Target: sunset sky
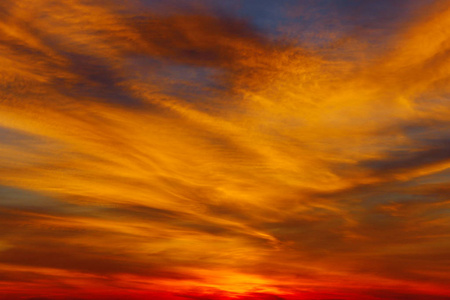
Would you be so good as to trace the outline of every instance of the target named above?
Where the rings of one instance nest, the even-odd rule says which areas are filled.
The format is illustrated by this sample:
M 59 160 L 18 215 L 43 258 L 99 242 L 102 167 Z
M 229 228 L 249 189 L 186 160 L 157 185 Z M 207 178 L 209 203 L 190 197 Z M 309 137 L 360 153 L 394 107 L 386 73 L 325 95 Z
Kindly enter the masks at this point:
M 305 300 L 450 299 L 450 0 L 131 0 L 0 0 L 0 300 L 120 299 L 205 300 Z

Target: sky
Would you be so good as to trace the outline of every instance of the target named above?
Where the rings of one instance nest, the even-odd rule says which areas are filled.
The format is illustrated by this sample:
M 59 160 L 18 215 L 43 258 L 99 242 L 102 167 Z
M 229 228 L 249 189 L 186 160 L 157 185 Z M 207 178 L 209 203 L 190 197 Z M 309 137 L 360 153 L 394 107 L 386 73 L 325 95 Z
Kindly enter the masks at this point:
M 304 300 L 450 299 L 450 74 L 450 1 L 446 0 L 306 0 L 302 1 L 238 0 L 234 1 L 166 0 L 1 0 L 0 5 L 0 299 L 55 300 L 123 299 L 202 300 Z

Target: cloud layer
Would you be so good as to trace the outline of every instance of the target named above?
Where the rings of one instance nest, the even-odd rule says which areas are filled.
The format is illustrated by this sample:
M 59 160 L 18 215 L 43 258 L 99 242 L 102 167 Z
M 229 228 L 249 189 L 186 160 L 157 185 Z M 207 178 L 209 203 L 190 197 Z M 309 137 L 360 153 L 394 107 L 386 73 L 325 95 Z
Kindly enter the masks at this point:
M 0 7 L 0 293 L 12 298 L 47 299 L 135 299 L 400 299 L 446 299 L 450 277 L 449 207 L 450 151 L 450 8 L 448 1 L 417 1 L 407 5 L 401 1 L 282 2 L 275 7 L 265 0 L 221 4 L 204 1 L 140 1 L 132 2 L 89 0 L 3 0 Z

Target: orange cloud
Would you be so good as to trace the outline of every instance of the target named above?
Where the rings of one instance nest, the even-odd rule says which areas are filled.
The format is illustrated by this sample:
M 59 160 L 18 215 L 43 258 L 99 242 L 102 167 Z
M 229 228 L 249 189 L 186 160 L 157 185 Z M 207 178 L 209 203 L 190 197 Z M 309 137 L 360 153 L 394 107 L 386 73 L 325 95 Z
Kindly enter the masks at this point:
M 416 13 L 415 17 L 391 29 L 390 38 L 385 44 L 372 44 L 371 38 L 351 32 L 351 39 L 323 32 L 331 41 L 332 47 L 324 47 L 307 40 L 302 45 L 291 30 L 281 38 L 273 37 L 246 18 L 218 12 L 204 3 L 178 8 L 163 5 L 157 13 L 142 3 L 131 7 L 99 1 L 61 0 L 2 2 L 0 28 L 0 170 L 0 270 L 0 292 L 15 298 L 36 296 L 58 299 L 69 293 L 83 299 L 116 297 L 184 299 L 188 298 L 259 299 L 330 299 L 398 299 L 415 295 L 420 299 L 445 297 L 448 292 L 448 169 L 450 162 L 448 140 L 448 87 L 449 10 L 447 1 L 439 1 Z

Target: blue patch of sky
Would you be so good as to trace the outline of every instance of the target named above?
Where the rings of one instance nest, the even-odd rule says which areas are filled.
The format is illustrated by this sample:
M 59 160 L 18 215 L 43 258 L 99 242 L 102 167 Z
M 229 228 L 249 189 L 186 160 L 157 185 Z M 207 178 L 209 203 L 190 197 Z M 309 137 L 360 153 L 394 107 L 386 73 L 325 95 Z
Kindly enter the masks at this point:
M 60 143 L 56 141 L 49 138 L 37 135 L 30 134 L 26 132 L 15 129 L 3 127 L 0 127 L 0 146 L 4 149 L 8 149 L 11 151 L 6 151 L 0 152 L 0 160 L 8 162 L 16 161 L 19 162 L 25 162 L 28 158 L 24 156 L 21 157 L 16 155 L 12 156 L 11 157 L 11 153 L 17 152 L 26 153 L 31 153 L 34 155 L 39 155 L 47 153 L 51 149 L 52 151 L 60 149 L 63 147 Z
M 417 178 L 406 183 L 405 182 L 405 186 L 409 186 L 411 187 L 429 184 L 444 184 L 442 185 L 448 184 L 450 187 L 450 168 L 449 168 L 439 172 L 424 176 Z M 444 195 L 445 197 L 448 195 Z
M 224 71 L 218 68 L 175 63 L 171 61 L 163 59 L 157 59 L 146 56 L 135 56 L 129 58 L 129 62 L 134 74 L 138 80 L 146 81 L 156 85 L 160 92 L 173 97 L 181 98 L 185 101 L 199 103 L 210 100 L 219 93 L 227 90 L 223 84 L 221 79 Z
M 287 34 L 281 28 L 286 25 L 295 24 L 302 32 L 296 32 L 299 38 L 312 38 L 308 41 L 319 44 L 327 41 L 319 31 L 327 29 L 336 33 L 347 34 L 357 29 L 366 28 L 371 28 L 370 34 L 375 38 L 382 38 L 396 25 L 408 19 L 414 11 L 432 2 L 432 0 L 411 1 L 393 0 L 369 0 L 365 1 L 355 0 L 326 0 L 304 1 L 285 0 L 281 1 L 265 0 L 247 0 L 243 1 L 214 1 L 215 5 L 221 10 L 232 14 L 240 18 L 247 20 L 258 28 L 272 37 L 278 37 Z
M 19 147 L 28 147 L 32 145 L 40 144 L 45 142 L 45 139 L 42 138 L 35 135 L 31 135 L 25 132 L 10 128 L 4 127 L 0 127 L 0 144 Z
M 313 32 L 317 29 L 323 30 L 323 24 L 327 24 L 330 30 L 347 32 L 362 27 L 371 27 L 379 30 L 373 34 L 383 36 L 397 24 L 407 20 L 415 11 L 434 2 L 433 0 L 419 0 L 415 1 L 393 0 L 310 0 L 303 1 L 293 0 L 248 0 L 226 1 L 202 0 L 203 1 L 171 0 L 166 1 L 158 0 L 142 0 L 140 1 L 154 13 L 162 12 L 167 13 L 173 11 L 189 13 L 202 6 L 210 8 L 219 13 L 249 21 L 254 26 L 270 36 L 277 37 L 286 33 L 279 29 L 284 25 L 295 24 L 307 31 Z M 299 31 L 299 37 L 304 36 Z M 321 38 L 317 37 L 317 43 Z
M 50 215 L 71 215 L 96 216 L 108 210 L 108 207 L 84 204 L 80 205 L 59 200 L 51 196 L 34 191 L 10 186 L 0 185 L 0 209 L 12 209 L 27 212 L 33 212 L 42 213 Z
M 38 209 L 45 210 L 51 209 L 58 208 L 66 205 L 50 197 L 31 191 L 13 187 L 5 186 L 0 186 L 0 207 L 20 209 L 34 210 Z

